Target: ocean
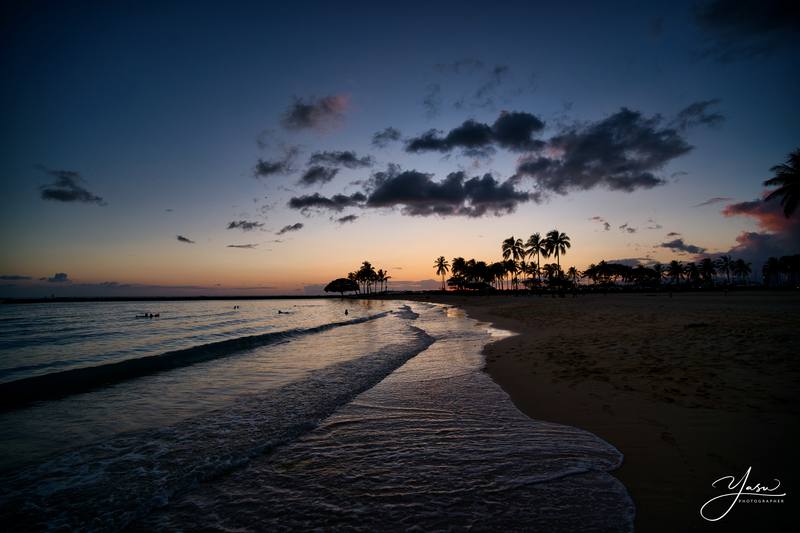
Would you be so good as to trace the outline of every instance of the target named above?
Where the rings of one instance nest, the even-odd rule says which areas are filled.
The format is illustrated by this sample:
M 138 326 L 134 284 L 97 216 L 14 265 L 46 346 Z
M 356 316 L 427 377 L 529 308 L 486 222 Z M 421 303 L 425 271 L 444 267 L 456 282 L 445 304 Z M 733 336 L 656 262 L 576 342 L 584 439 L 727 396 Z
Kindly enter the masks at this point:
M 304 300 L 62 303 L 0 306 L 0 516 L 6 530 L 82 529 L 91 531 L 203 529 L 229 530 L 338 529 L 467 529 L 632 531 L 634 506 L 623 485 L 609 473 L 620 465 L 623 457 L 613 446 L 580 429 L 531 419 L 519 412 L 506 394 L 483 371 L 482 346 L 508 334 L 466 317 L 458 308 L 406 301 L 316 299 Z M 159 318 L 136 318 L 147 313 L 159 313 Z

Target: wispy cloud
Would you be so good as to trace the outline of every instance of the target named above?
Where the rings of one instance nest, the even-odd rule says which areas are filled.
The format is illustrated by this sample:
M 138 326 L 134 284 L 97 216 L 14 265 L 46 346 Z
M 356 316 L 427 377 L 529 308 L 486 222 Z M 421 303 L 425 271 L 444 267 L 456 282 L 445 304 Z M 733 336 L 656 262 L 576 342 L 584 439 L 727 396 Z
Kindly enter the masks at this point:
M 229 222 L 226 229 L 230 230 L 233 229 L 239 229 L 246 232 L 251 231 L 262 228 L 265 224 L 261 222 L 242 220 L 238 220 Z
M 56 201 L 70 203 L 74 202 L 83 203 L 93 203 L 99 205 L 105 205 L 103 198 L 90 192 L 80 184 L 83 180 L 78 172 L 65 170 L 51 170 L 44 167 L 39 167 L 39 169 L 56 179 L 51 184 L 40 186 L 40 192 L 41 198 L 45 200 Z
M 331 95 L 317 99 L 308 99 L 296 98 L 285 112 L 282 123 L 286 129 L 293 130 L 313 129 L 322 130 L 338 124 L 343 118 L 345 113 L 349 106 L 349 98 L 344 95 Z
M 179 242 L 190 244 L 194 244 L 196 242 L 182 235 L 177 235 L 176 237 Z
M 276 233 L 276 235 L 282 235 L 291 232 L 295 232 L 301 230 L 304 226 L 304 224 L 299 222 L 294 224 L 284 226 L 283 228 Z

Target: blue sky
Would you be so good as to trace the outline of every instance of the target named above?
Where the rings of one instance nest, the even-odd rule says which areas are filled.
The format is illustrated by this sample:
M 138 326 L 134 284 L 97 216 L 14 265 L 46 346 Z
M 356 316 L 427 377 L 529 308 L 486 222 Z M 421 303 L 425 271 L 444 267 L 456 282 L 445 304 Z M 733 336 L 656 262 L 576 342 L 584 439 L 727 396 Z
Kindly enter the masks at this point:
M 390 269 L 397 281 L 429 278 L 432 258 L 442 254 L 496 259 L 501 238 L 558 228 L 572 234 L 576 266 L 603 259 L 638 257 L 664 261 L 679 250 L 661 247 L 669 231 L 714 253 L 731 251 L 741 233 L 766 231 L 756 216 L 726 217 L 719 213 L 725 203 L 691 207 L 715 196 L 732 203 L 759 198 L 769 168 L 798 146 L 800 78 L 797 73 L 798 34 L 790 16 L 776 26 L 768 3 L 744 2 L 749 14 L 730 2 L 612 3 L 456 2 L 391 4 L 302 2 L 289 5 L 154 2 L 133 4 L 18 2 L 6 8 L 0 57 L 5 83 L 0 86 L 0 175 L 3 184 L 0 274 L 32 277 L 24 288 L 6 288 L 6 292 L 28 291 L 37 279 L 65 271 L 82 292 L 102 290 L 94 284 L 110 281 L 139 286 L 184 285 L 291 292 L 337 277 L 367 258 Z M 497 216 L 404 216 L 404 204 L 378 208 L 358 207 L 336 213 L 302 213 L 286 206 L 292 196 L 354 194 L 390 163 L 432 175 L 435 182 L 460 169 L 469 177 L 491 173 L 499 183 L 512 176 L 525 154 L 498 149 L 489 157 L 469 157 L 458 151 L 409 153 L 404 143 L 432 128 L 447 132 L 469 119 L 491 125 L 503 111 L 526 112 L 543 121 L 542 140 L 593 125 L 628 107 L 648 119 L 661 114 L 663 129 L 689 104 L 714 101 L 706 110 L 724 118 L 680 133 L 693 150 L 653 169 L 664 184 L 625 192 L 594 188 L 546 193 L 541 203 L 526 201 Z M 373 157 L 372 167 L 341 168 L 334 179 L 310 189 L 296 184 L 310 153 L 335 150 Z M 344 99 L 342 111 L 312 127 L 289 130 L 283 121 L 297 101 L 310 104 L 332 95 Z M 83 187 L 105 203 L 45 200 L 41 193 L 59 171 L 78 172 Z M 295 173 L 258 178 L 252 174 L 256 161 L 281 158 L 285 147 L 296 147 Z M 399 129 L 403 138 L 381 150 L 371 144 L 373 134 L 387 127 Z M 234 220 L 256 221 L 264 226 L 249 232 L 225 229 Z M 520 190 L 535 191 L 540 184 L 535 177 L 521 181 Z M 360 217 L 351 224 L 336 224 L 330 219 L 349 214 Z M 610 221 L 614 231 L 599 231 L 594 215 Z M 303 230 L 275 236 L 282 227 L 301 222 Z M 228 244 L 256 244 L 254 249 L 227 249 Z M 177 242 L 176 235 L 189 236 L 195 245 Z M 638 229 L 635 234 L 617 228 L 626 223 Z M 346 239 L 348 245 L 331 246 L 332 239 Z

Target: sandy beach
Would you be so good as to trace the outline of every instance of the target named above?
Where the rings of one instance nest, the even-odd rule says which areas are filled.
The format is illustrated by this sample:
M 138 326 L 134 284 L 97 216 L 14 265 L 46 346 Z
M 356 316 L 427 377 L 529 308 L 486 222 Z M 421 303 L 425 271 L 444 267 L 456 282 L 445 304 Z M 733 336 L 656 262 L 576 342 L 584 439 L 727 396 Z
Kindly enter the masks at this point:
M 519 409 L 531 417 L 575 426 L 591 431 L 619 449 L 626 456 L 623 466 L 614 474 L 625 484 L 637 507 L 636 528 L 642 531 L 734 530 L 757 526 L 766 531 L 793 522 L 790 503 L 798 480 L 796 462 L 799 363 L 796 350 L 800 343 L 800 294 L 756 291 L 721 293 L 641 294 L 594 295 L 560 298 L 529 296 L 434 296 L 420 298 L 460 306 L 472 317 L 519 334 L 485 346 L 486 371 L 510 396 Z M 730 474 L 739 479 L 752 467 L 748 483 L 774 486 L 777 477 L 788 495 L 783 503 L 739 503 L 719 521 L 705 521 L 698 512 L 706 501 L 725 492 L 711 486 L 713 481 Z

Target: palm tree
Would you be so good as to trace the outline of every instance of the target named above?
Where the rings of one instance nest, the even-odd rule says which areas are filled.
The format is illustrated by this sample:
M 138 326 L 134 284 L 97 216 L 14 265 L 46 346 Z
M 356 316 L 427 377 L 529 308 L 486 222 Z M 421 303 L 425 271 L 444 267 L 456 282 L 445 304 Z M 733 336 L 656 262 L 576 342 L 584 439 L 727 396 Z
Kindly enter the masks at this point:
M 564 233 L 560 233 L 556 228 L 547 233 L 546 244 L 548 250 L 548 254 L 555 254 L 557 260 L 558 270 L 560 276 L 560 256 L 565 255 L 567 250 L 571 247 L 570 238 Z
M 765 186 L 778 186 L 765 199 L 766 202 L 780 196 L 784 212 L 786 218 L 789 218 L 795 211 L 800 200 L 800 149 L 796 149 L 788 155 L 785 163 L 774 166 L 770 169 L 775 176 L 763 182 Z
M 739 259 L 733 262 L 733 274 L 738 278 L 746 282 L 747 278 L 751 273 L 752 271 L 750 263 L 745 262 L 743 259 Z
M 549 256 L 546 244 L 546 240 L 542 238 L 540 234 L 536 232 L 529 237 L 526 243 L 526 251 L 529 257 L 536 256 L 536 274 L 540 281 L 540 254 L 546 258 Z
M 388 282 L 389 277 L 387 272 L 380 268 L 376 273 L 375 280 L 379 283 L 381 292 L 384 292 L 384 283 Z
M 719 272 L 724 273 L 726 277 L 727 284 L 730 284 L 731 278 L 730 278 L 732 270 L 733 270 L 734 262 L 731 256 L 727 255 L 724 255 L 716 260 L 715 265 Z
M 700 273 L 703 279 L 706 283 L 713 284 L 713 279 L 717 271 L 714 262 L 709 258 L 705 258 L 701 260 L 699 267 Z
M 575 266 L 571 266 L 567 271 L 567 277 L 571 280 L 573 284 L 577 286 L 578 279 L 581 275 L 581 273 L 577 270 Z
M 445 276 L 449 271 L 449 264 L 444 256 L 441 256 L 435 260 L 434 266 L 436 269 L 436 274 L 441 276 L 442 280 L 442 290 L 444 291 L 446 290 L 445 281 Z
M 681 262 L 674 260 L 670 262 L 667 268 L 667 273 L 672 279 L 674 284 L 679 285 L 681 279 L 685 271 L 684 267 Z
M 525 256 L 524 245 L 522 239 L 516 239 L 513 235 L 502 242 L 502 254 L 504 260 L 512 259 L 517 262 Z

